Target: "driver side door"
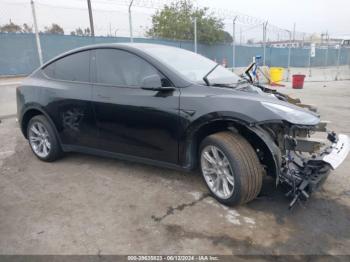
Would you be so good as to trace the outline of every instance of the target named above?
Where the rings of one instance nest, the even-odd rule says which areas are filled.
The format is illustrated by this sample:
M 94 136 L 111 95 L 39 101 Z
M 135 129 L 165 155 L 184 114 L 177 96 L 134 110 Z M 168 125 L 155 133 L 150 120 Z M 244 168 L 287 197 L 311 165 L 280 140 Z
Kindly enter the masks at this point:
M 142 79 L 151 75 L 158 74 L 161 78 L 164 85 L 171 85 L 170 81 L 163 75 L 156 68 L 143 58 L 137 55 L 125 50 L 111 48 L 95 49 L 92 58 L 95 77 L 95 83 L 93 87 L 93 102 L 96 121 L 99 132 L 99 149 L 115 153 L 175 164 L 178 164 L 179 116 L 179 97 L 180 93 L 178 89 L 167 91 L 143 90 L 141 86 Z

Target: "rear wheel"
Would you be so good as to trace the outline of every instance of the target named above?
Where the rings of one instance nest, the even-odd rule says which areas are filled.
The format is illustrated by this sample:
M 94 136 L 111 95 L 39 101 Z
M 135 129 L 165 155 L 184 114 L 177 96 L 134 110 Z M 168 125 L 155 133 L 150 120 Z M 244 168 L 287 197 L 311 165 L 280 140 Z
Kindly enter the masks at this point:
M 261 165 L 253 148 L 243 137 L 238 134 L 230 132 L 221 132 L 209 136 L 204 139 L 200 147 L 200 159 L 202 175 L 209 189 L 215 198 L 220 202 L 227 205 L 236 205 L 246 203 L 254 199 L 259 193 L 261 189 L 263 174 Z
M 60 145 L 56 136 L 53 128 L 45 116 L 41 115 L 35 116 L 29 121 L 27 131 L 27 135 L 30 146 L 34 154 L 41 160 L 49 162 L 53 161 L 57 159 L 62 156 L 62 151 Z

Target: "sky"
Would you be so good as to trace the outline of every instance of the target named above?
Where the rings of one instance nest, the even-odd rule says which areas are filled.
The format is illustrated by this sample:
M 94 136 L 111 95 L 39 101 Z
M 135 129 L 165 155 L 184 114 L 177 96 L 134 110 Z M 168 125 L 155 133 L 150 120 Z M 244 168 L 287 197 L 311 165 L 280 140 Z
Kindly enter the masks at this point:
M 196 5 L 209 7 L 211 11 L 224 16 L 225 30 L 232 32 L 232 21 L 231 17 L 237 14 L 250 16 L 237 23 L 236 30 L 236 36 L 241 42 L 253 38 L 258 39 L 262 37 L 262 28 L 261 21 L 266 21 L 273 26 L 268 33 L 268 38 L 281 40 L 289 36 L 283 29 L 292 30 L 295 23 L 296 32 L 304 32 L 308 34 L 328 32 L 331 37 L 350 37 L 350 0 L 224 0 L 195 0 Z M 52 23 L 58 23 L 64 28 L 67 35 L 77 27 L 85 28 L 89 26 L 86 0 L 35 0 L 38 24 L 41 31 L 46 26 Z M 127 0 L 91 0 L 92 4 L 95 27 L 95 31 L 100 35 L 107 35 L 128 36 L 129 32 Z M 0 24 L 8 23 L 9 19 L 18 24 L 28 23 L 32 26 L 33 23 L 29 0 L 0 0 Z M 151 16 L 155 11 L 161 4 L 171 0 L 133 0 L 137 3 L 133 10 L 133 27 L 135 36 L 142 36 L 144 32 L 151 24 Z M 136 5 L 143 5 L 147 7 L 140 8 Z M 282 29 L 272 29 L 277 27 Z
M 307 33 L 322 32 L 328 31 L 331 35 L 340 35 L 345 34 L 350 35 L 350 0 L 238 0 L 201 0 L 200 3 L 207 6 L 219 6 L 232 9 L 235 9 L 240 12 L 254 17 L 258 17 L 280 27 L 292 29 L 295 22 L 296 24 L 296 30 Z

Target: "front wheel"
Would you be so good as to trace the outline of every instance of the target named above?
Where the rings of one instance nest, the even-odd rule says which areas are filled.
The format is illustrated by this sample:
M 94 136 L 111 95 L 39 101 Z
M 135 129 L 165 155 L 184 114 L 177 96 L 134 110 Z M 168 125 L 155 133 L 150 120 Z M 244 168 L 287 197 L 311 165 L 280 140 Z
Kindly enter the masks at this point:
M 204 139 L 200 147 L 200 161 L 202 174 L 207 186 L 215 198 L 220 202 L 227 205 L 236 205 L 246 203 L 254 199 L 261 191 L 263 174 L 261 165 L 255 152 L 251 145 L 241 135 L 231 132 L 220 132 L 209 136 Z

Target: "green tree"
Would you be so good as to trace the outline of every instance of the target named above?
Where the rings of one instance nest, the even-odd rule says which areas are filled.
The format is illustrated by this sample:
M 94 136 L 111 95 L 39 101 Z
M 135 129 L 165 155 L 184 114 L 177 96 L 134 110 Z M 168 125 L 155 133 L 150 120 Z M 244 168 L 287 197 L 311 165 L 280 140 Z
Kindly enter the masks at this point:
M 79 27 L 80 28 L 76 28 L 75 31 L 71 31 L 70 35 L 71 33 L 71 35 L 84 36 L 90 36 L 91 32 L 90 33 L 90 28 L 85 28 L 84 30 Z
M 55 34 L 64 34 L 64 31 L 62 27 L 57 24 L 53 23 L 51 26 L 47 27 L 45 27 L 45 29 L 44 33 Z
M 231 34 L 226 31 L 224 31 L 224 43 L 232 43 L 233 39 L 231 35 Z
M 23 27 L 22 32 L 25 33 L 32 33 L 33 31 L 32 26 L 31 28 L 28 24 L 24 23 L 22 29 Z
M 197 38 L 199 42 L 210 44 L 221 42 L 232 42 L 232 38 L 228 33 L 223 30 L 224 25 L 222 19 L 217 18 L 211 13 L 209 13 L 208 8 L 198 8 L 194 6 L 191 0 L 179 0 L 181 1 L 174 2 L 169 5 L 165 5 L 163 9 L 157 11 L 152 17 L 152 26 L 146 33 L 147 36 L 182 40 L 190 40 L 194 39 L 194 19 L 197 18 Z
M 255 39 L 253 38 L 249 39 L 248 38 L 247 43 L 248 45 L 252 45 L 255 44 Z
M 14 23 L 10 20 L 9 23 L 2 26 L 0 26 L 0 32 L 9 33 L 18 33 L 22 32 L 22 30 L 21 26 Z

